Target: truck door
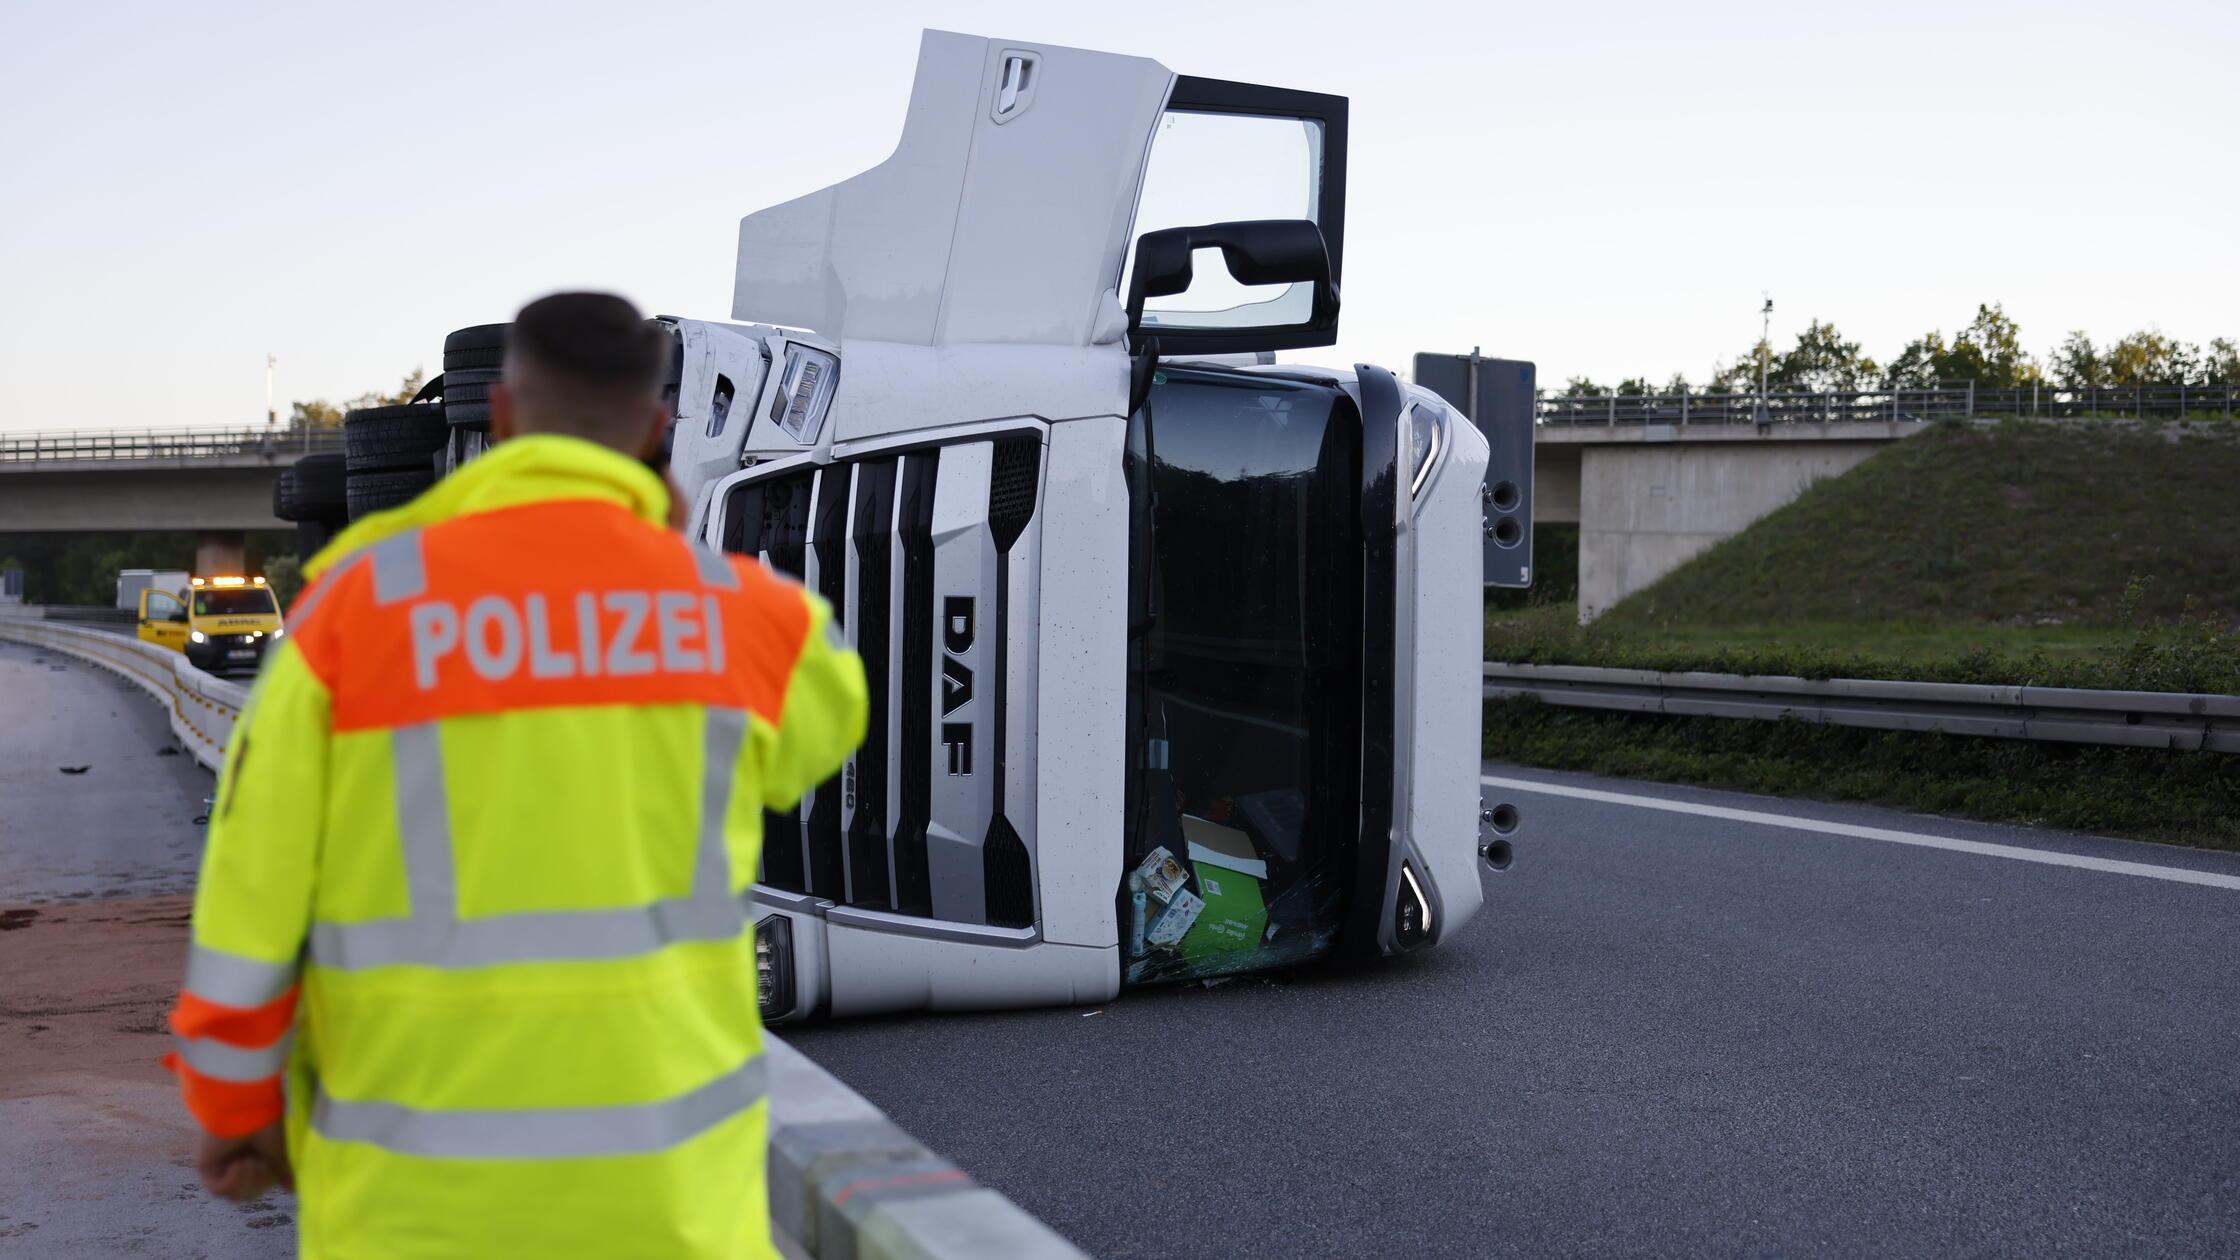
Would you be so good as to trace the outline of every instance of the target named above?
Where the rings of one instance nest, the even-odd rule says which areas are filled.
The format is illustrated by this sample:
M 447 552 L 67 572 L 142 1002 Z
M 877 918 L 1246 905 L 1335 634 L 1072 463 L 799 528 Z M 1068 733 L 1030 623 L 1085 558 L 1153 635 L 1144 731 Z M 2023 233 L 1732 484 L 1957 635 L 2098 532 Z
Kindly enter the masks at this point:
M 170 592 L 149 588 L 139 592 L 137 634 L 139 639 L 176 651 L 184 651 L 188 632 L 188 610 L 183 601 Z

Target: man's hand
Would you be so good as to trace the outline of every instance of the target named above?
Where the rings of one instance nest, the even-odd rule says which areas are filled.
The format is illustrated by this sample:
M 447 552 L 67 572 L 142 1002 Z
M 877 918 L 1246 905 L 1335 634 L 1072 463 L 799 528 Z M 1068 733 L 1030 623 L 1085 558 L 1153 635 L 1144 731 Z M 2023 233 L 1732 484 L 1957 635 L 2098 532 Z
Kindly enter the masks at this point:
M 239 1202 L 254 1200 L 276 1185 L 293 1190 L 293 1181 L 281 1123 L 276 1122 L 243 1137 L 225 1138 L 203 1133 L 198 1141 L 197 1169 L 204 1187 L 213 1195 Z

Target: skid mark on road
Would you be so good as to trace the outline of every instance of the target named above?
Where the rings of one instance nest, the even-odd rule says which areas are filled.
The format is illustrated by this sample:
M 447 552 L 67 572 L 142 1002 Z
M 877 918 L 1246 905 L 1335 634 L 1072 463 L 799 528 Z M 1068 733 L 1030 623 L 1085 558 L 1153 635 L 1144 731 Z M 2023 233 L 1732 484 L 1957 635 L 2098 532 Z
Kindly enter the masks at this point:
M 2240 891 L 2240 876 L 2183 868 L 2103 858 L 1728 807 L 1499 776 L 1481 776 L 1481 782 L 1487 786 L 1801 831 L 1927 848 L 2236 891 Z

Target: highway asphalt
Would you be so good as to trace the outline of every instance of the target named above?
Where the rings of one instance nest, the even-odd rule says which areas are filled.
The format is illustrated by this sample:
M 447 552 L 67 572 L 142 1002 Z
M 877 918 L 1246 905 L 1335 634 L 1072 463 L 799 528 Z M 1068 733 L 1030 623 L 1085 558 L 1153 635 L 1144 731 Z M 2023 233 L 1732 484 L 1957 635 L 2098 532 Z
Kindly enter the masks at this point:
M 144 691 L 107 670 L 64 654 L 0 638 L 0 902 L 65 902 L 91 898 L 191 892 L 199 860 L 203 828 L 196 822 L 215 777 L 176 750 L 164 713 Z
M 1490 766 L 1542 790 L 1486 789 L 1524 807 L 1517 866 L 1486 878 L 1487 910 L 1440 949 L 1384 965 L 1126 994 L 1106 1008 L 843 1022 L 791 1029 L 788 1037 L 923 1140 L 1100 1257 L 2043 1255 L 2207 1256 L 2240 1254 L 2240 857 L 1897 813 Z M 1976 852 L 1924 846 L 1919 837 L 1994 847 Z M 1797 818 L 1809 831 L 1745 816 Z

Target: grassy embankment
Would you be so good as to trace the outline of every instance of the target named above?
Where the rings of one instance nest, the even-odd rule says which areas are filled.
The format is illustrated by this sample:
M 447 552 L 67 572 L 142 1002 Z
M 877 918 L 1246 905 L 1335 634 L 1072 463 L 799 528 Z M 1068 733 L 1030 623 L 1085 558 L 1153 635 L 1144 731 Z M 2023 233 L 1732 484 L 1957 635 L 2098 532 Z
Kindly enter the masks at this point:
M 1565 601 L 1487 615 L 1489 659 L 1753 673 L 2240 693 L 2240 428 L 2075 422 L 1942 428 L 1893 446 L 1846 475 L 1826 482 L 1582 628 Z M 1924 810 L 2240 849 L 2240 759 L 2230 755 L 2093 748 L 1740 721 L 1604 715 L 1519 702 L 1487 706 L 1487 755 L 1533 764 L 1792 794 L 1868 800 Z

